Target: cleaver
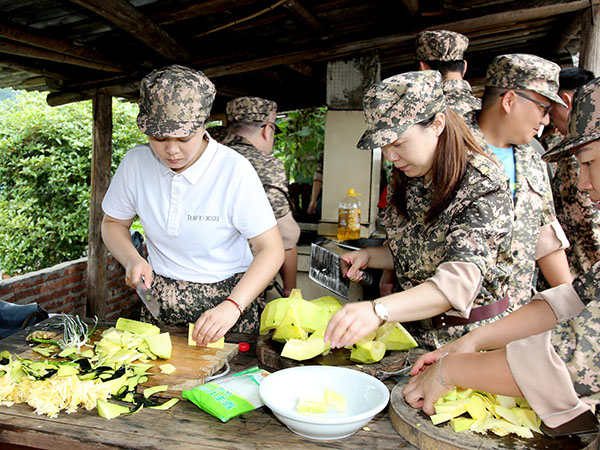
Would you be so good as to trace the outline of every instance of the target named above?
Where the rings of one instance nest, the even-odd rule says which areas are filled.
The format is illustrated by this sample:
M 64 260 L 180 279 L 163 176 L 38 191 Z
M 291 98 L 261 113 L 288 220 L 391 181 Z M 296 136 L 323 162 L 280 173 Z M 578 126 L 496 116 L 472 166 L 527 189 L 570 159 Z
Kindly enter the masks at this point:
M 309 271 L 309 278 L 318 284 L 347 299 L 349 298 L 349 294 L 350 280 L 342 275 L 342 264 L 346 264 L 338 254 L 326 248 L 312 242 L 311 247 L 311 253 Z M 373 278 L 370 273 L 364 272 L 362 278 L 359 283 L 364 286 L 368 286 L 373 284 Z
M 146 307 L 155 319 L 159 320 L 159 313 L 160 307 L 158 302 L 152 294 L 151 289 L 146 289 L 143 278 L 137 284 L 136 292 Z

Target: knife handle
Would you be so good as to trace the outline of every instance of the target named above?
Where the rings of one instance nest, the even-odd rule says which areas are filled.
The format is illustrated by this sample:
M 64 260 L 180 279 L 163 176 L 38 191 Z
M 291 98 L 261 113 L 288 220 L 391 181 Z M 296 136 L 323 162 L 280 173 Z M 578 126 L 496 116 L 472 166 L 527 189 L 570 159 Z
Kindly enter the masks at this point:
M 362 286 L 372 286 L 374 281 L 372 274 L 368 272 L 363 272 L 363 274 L 359 282 Z

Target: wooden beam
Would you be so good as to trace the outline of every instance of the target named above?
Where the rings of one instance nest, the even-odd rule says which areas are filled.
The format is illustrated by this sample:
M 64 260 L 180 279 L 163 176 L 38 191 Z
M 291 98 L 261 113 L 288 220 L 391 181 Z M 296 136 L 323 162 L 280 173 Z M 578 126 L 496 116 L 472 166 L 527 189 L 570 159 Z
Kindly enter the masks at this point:
M 581 37 L 581 45 L 579 67 L 592 71 L 597 77 L 600 73 L 600 7 L 592 7 L 584 12 L 582 16 L 583 26 Z
M 66 55 L 52 51 L 47 50 L 18 43 L 12 41 L 0 40 L 0 53 L 4 53 L 14 55 L 39 59 L 85 67 L 98 70 L 114 72 L 120 70 L 113 67 L 79 58 Z
M 150 19 L 139 11 L 126 0 L 69 0 L 90 10 L 103 17 L 118 27 L 129 33 L 136 38 L 168 59 L 174 61 L 185 61 L 191 59 L 191 54 L 155 23 Z
M 160 4 L 161 8 L 154 13 L 149 12 L 149 17 L 154 21 L 162 25 L 179 22 L 190 19 L 223 13 L 225 11 L 235 8 L 243 7 L 255 3 L 255 0 L 206 0 L 208 1 L 196 2 L 185 6 L 185 7 L 170 11 L 165 10 L 164 5 Z M 151 4 L 148 8 L 152 8 Z
M 321 24 L 315 16 L 308 10 L 297 0 L 288 0 L 284 5 L 285 8 L 292 12 L 295 16 L 299 18 L 306 23 L 316 31 L 321 32 L 323 28 Z
M 106 318 L 107 306 L 107 278 L 106 274 L 107 258 L 107 250 L 101 238 L 101 224 L 103 215 L 101 203 L 109 185 L 111 174 L 112 136 L 112 97 L 104 94 L 98 94 L 93 100 L 93 135 L 90 208 L 88 242 L 87 287 L 87 316 L 97 316 L 101 319 Z
M 191 36 L 191 39 L 195 39 L 232 27 L 251 20 L 266 13 L 271 11 L 276 8 L 290 0 L 278 0 L 273 4 L 268 7 L 264 8 L 257 12 L 245 17 L 239 18 L 235 20 L 219 26 L 215 28 Z
M 323 61 L 332 60 L 358 53 L 371 51 L 380 48 L 396 47 L 400 44 L 409 42 L 416 37 L 417 31 L 410 32 L 339 44 L 332 46 L 307 49 L 234 63 L 217 65 L 211 65 L 211 61 L 203 60 L 197 60 L 191 65 L 201 68 L 206 75 L 214 78 L 259 70 L 279 65 L 288 65 L 300 63 L 308 60 L 313 61 Z M 517 22 L 523 22 L 545 18 L 584 9 L 589 5 L 588 0 L 577 0 L 531 8 L 525 8 L 508 12 L 496 13 L 435 26 L 430 29 L 449 29 L 464 32 L 477 32 L 482 30 L 509 25 L 513 26 Z M 53 106 L 91 98 L 95 91 L 91 90 L 83 93 L 56 93 L 48 95 L 48 103 Z M 103 91 L 112 95 L 123 95 L 117 92 L 124 92 L 121 86 L 114 86 Z M 597 4 L 600 0 L 594 0 Z M 134 90 L 130 89 L 129 94 Z
M 28 62 L 20 62 L 15 61 L 14 57 L 9 58 L 7 57 L 0 57 L 0 64 L 1 66 L 13 68 L 13 69 L 30 73 L 35 74 L 42 75 L 46 77 L 58 80 L 66 80 L 70 78 L 66 74 L 52 71 L 46 69 L 36 63 Z
M 116 63 L 96 50 L 89 47 L 78 47 L 68 40 L 57 39 L 39 34 L 28 28 L 19 26 L 15 24 L 6 22 L 0 22 L 0 37 L 14 41 L 75 57 L 102 64 L 106 67 L 110 67 L 115 71 L 124 71 L 124 66 Z
M 139 82 L 133 82 L 129 83 L 121 84 L 98 89 L 92 89 L 79 92 L 60 92 L 48 94 L 46 100 L 49 106 L 58 106 L 70 103 L 92 99 L 95 95 L 103 94 L 108 96 L 123 97 L 129 97 L 135 94 L 139 91 Z
M 402 2 L 411 15 L 416 15 L 419 11 L 419 0 L 402 0 Z
M 304 63 L 292 63 L 294 64 L 289 64 L 288 67 L 306 77 L 311 78 L 313 75 L 313 70 L 312 66 L 309 65 Z
M 291 64 L 307 60 L 320 61 L 332 60 L 356 53 L 365 52 L 379 48 L 391 47 L 415 39 L 417 31 L 407 33 L 397 34 L 341 44 L 324 48 L 316 48 L 260 58 L 242 62 L 208 67 L 202 70 L 208 77 L 216 77 L 237 74 L 283 64 Z M 525 8 L 508 12 L 496 13 L 430 27 L 427 29 L 446 29 L 465 33 L 483 29 L 522 21 L 526 21 L 544 18 L 585 9 L 589 4 L 588 0 L 577 0 L 532 8 Z M 204 66 L 204 62 L 197 60 L 196 65 Z M 600 0 L 595 0 L 598 4 Z

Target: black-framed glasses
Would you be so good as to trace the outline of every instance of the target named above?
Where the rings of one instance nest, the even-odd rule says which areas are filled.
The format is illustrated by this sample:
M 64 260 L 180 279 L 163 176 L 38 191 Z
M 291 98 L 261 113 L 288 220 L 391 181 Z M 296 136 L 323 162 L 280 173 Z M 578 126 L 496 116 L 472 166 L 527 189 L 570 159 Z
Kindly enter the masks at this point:
M 551 107 L 552 109 L 553 104 L 549 105 L 534 99 L 525 94 L 518 91 L 514 91 L 516 95 L 517 95 L 530 101 L 536 104 L 541 107 L 543 112 L 543 116 L 545 116 L 550 113 Z M 506 94 L 505 92 L 502 96 Z

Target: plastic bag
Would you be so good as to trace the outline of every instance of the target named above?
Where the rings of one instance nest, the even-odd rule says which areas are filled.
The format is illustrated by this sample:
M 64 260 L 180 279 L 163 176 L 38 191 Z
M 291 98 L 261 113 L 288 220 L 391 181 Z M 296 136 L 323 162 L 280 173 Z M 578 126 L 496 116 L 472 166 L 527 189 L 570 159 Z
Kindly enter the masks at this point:
M 207 383 L 182 392 L 182 397 L 192 402 L 201 409 L 225 423 L 232 418 L 265 405 L 259 395 L 259 386 L 263 379 L 271 373 L 256 366 L 224 378 Z

